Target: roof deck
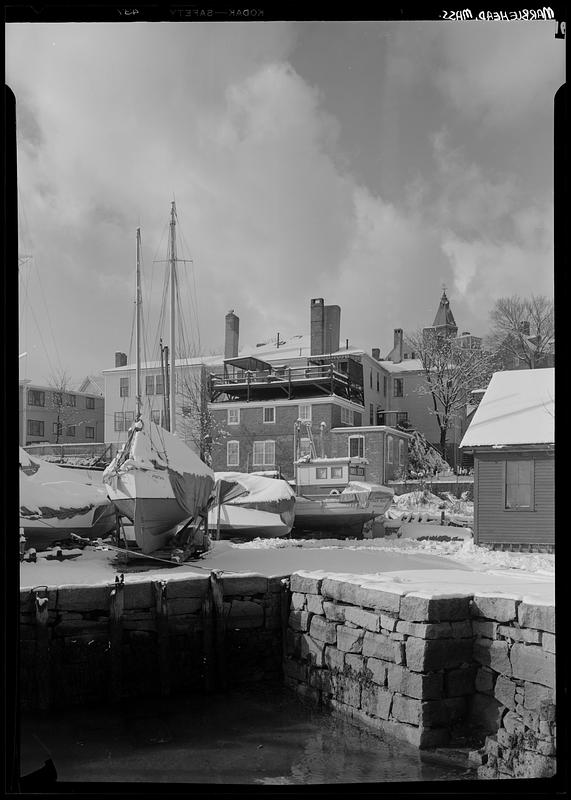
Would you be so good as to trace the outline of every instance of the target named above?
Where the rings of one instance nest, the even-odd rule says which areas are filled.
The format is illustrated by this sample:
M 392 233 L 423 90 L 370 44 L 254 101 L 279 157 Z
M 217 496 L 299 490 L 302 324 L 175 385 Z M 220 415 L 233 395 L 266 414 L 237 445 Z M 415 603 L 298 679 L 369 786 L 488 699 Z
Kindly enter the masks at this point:
M 245 357 L 225 360 L 223 374 L 212 374 L 210 378 L 210 402 L 265 401 L 284 399 L 302 400 L 318 396 L 334 395 L 359 404 L 363 406 L 363 387 L 361 382 L 340 369 L 334 363 L 311 363 L 301 366 L 272 365 L 254 357 Z

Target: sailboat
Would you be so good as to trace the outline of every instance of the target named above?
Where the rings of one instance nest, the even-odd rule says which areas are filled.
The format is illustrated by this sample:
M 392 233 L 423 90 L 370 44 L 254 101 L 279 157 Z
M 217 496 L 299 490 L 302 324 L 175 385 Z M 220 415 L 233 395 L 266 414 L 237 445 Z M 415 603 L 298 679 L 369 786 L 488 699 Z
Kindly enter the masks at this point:
M 121 516 L 128 518 L 133 524 L 135 540 L 143 554 L 150 554 L 166 545 L 180 524 L 205 515 L 214 484 L 214 473 L 176 434 L 175 353 L 175 278 L 176 254 L 175 231 L 176 211 L 174 201 L 171 206 L 170 240 L 170 263 L 171 306 L 170 311 L 171 344 L 170 351 L 170 431 L 165 430 L 142 413 L 140 347 L 141 290 L 140 285 L 140 229 L 137 229 L 136 310 L 136 419 L 129 431 L 126 442 L 102 475 L 108 496 Z

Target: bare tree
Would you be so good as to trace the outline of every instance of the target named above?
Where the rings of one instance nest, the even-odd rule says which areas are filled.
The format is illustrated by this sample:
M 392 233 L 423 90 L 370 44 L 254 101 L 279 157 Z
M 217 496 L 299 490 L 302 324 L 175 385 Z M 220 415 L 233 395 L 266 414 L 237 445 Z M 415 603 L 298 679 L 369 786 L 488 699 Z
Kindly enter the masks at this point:
M 462 419 L 472 390 L 486 386 L 493 372 L 497 367 L 497 358 L 494 354 L 480 348 L 469 348 L 463 347 L 453 339 L 424 331 L 407 336 L 407 343 L 421 361 L 424 381 L 418 386 L 418 392 L 429 397 L 432 405 L 431 413 L 435 416 L 440 432 L 440 447 L 442 456 L 446 459 L 446 445 L 448 433 L 452 425 Z
M 214 416 L 210 412 L 208 408 L 209 396 L 209 380 L 206 367 L 202 364 L 199 370 L 188 370 L 181 377 L 177 399 L 181 412 L 181 425 L 182 433 L 186 441 L 192 443 L 203 461 L 208 465 L 212 465 L 212 454 L 214 446 L 220 442 L 224 435 Z
M 63 434 L 63 428 L 77 421 L 78 415 L 75 403 L 75 395 L 70 393 L 70 378 L 67 372 L 63 369 L 50 375 L 49 386 L 54 390 L 51 394 L 51 403 L 56 412 L 55 444 L 59 443 L 60 438 Z
M 502 297 L 497 300 L 490 314 L 492 328 L 489 340 L 490 345 L 506 362 L 506 356 L 513 365 L 532 369 L 545 365 L 547 355 L 553 353 L 554 333 L 554 307 L 553 300 L 544 296 L 533 296 L 523 299 L 516 295 L 509 297 Z

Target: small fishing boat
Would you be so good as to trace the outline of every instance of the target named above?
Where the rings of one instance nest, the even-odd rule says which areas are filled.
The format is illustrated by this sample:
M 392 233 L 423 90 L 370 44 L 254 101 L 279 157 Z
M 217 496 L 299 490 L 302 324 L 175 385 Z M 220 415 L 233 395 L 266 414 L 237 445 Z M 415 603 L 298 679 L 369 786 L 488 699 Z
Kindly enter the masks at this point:
M 101 482 L 101 473 L 69 469 L 31 456 L 21 447 L 19 460 L 20 468 L 20 526 L 23 530 L 28 544 L 34 547 L 48 546 L 75 533 L 90 538 L 104 537 L 115 527 L 115 511 Z
M 392 503 L 394 492 L 391 488 L 365 481 L 367 460 L 360 457 L 317 457 L 309 422 L 298 419 L 294 431 L 296 451 L 299 457 L 299 443 L 302 426 L 305 427 L 310 446 L 310 452 L 294 461 L 296 496 L 294 532 L 309 531 L 337 537 L 362 537 L 365 524 L 383 516 Z
M 176 254 L 175 229 L 176 211 L 174 201 L 171 206 L 170 245 L 169 251 L 171 295 L 170 399 L 169 432 L 142 415 L 140 351 L 141 300 L 140 277 L 140 229 L 137 229 L 136 293 L 136 421 L 129 430 L 127 441 L 104 472 L 102 480 L 106 487 L 108 496 L 120 515 L 127 517 L 133 524 L 134 537 L 143 554 L 150 554 L 166 545 L 176 532 L 177 526 L 206 516 L 208 504 L 214 484 L 214 474 L 195 452 L 176 436 L 175 344 L 174 339 L 175 324 Z
M 294 491 L 286 481 L 257 474 L 233 472 L 216 472 L 215 504 L 211 506 L 208 516 L 208 526 L 210 531 L 221 538 L 271 538 L 287 536 L 293 528 L 296 500 Z

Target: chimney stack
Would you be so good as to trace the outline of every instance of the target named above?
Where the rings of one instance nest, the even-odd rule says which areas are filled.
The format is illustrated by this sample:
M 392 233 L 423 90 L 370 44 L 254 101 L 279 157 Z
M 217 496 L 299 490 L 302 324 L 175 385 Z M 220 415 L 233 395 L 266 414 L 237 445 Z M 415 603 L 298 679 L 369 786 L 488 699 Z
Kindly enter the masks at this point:
M 226 359 L 238 357 L 239 345 L 239 318 L 234 314 L 234 310 L 232 308 L 227 314 L 225 318 L 225 335 L 224 358 Z
M 380 348 L 372 348 L 372 358 L 378 361 L 380 360 Z
M 315 298 L 310 300 L 310 355 L 324 355 L 329 353 L 338 352 L 340 345 L 340 318 L 341 308 L 337 305 L 325 306 L 323 298 Z
M 394 329 L 394 347 L 392 352 L 392 356 L 391 360 L 395 363 L 400 363 L 403 359 L 403 329 Z
M 116 352 L 115 355 L 115 367 L 122 367 L 127 365 L 127 355 L 124 353 L 120 352 Z

